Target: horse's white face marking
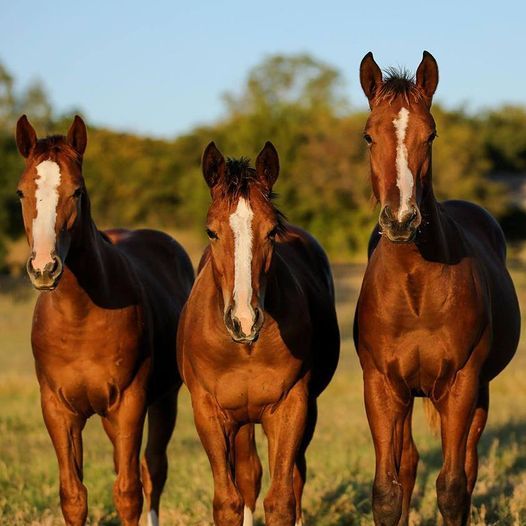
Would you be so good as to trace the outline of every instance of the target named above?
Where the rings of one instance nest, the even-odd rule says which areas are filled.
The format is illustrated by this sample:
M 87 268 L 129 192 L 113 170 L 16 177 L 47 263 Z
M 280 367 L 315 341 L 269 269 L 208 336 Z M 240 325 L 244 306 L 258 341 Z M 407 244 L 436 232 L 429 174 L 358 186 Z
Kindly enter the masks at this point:
M 295 524 L 295 526 L 303 526 L 303 522 L 302 519 L 299 519 Z
M 52 257 L 51 253 L 55 249 L 56 239 L 55 227 L 59 197 L 58 189 L 60 185 L 61 179 L 60 167 L 55 161 L 47 160 L 38 164 L 36 168 L 37 172 L 35 199 L 36 199 L 36 216 L 33 221 L 32 229 L 33 237 L 33 251 L 35 255 L 32 264 L 34 269 L 43 271 L 46 265 L 52 261 Z
M 157 514 L 155 511 L 156 510 L 151 510 L 148 512 L 147 519 L 148 526 L 159 526 L 159 522 Z
M 400 204 L 398 212 L 398 220 L 401 221 L 404 215 L 410 208 L 409 204 L 412 196 L 414 182 L 413 175 L 408 165 L 408 152 L 405 143 L 406 132 L 409 119 L 409 112 L 404 106 L 399 112 L 397 116 L 393 121 L 397 140 L 396 157 L 397 185 L 400 192 Z
M 239 320 L 243 332 L 246 336 L 250 335 L 254 321 L 254 312 L 250 303 L 252 295 L 252 278 L 251 274 L 252 256 L 252 241 L 253 237 L 252 226 L 253 212 L 248 201 L 241 197 L 238 202 L 236 210 L 229 218 L 229 223 L 234 235 L 234 255 L 235 259 L 234 268 L 234 285 L 233 296 L 235 305 L 233 315 Z
M 246 505 L 244 508 L 244 513 L 243 526 L 253 526 L 253 515 L 251 510 Z

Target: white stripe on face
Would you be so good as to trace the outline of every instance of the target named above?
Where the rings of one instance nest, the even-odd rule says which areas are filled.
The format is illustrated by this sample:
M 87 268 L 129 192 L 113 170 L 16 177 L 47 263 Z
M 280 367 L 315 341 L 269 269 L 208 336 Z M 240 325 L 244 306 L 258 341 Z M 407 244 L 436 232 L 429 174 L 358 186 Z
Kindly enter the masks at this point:
M 233 289 L 234 307 L 233 314 L 240 322 L 242 331 L 246 336 L 250 335 L 254 321 L 254 312 L 250 304 L 252 295 L 252 279 L 251 275 L 252 253 L 252 226 L 253 212 L 248 201 L 244 198 L 240 198 L 235 212 L 230 216 L 229 221 L 234 237 L 234 291 Z
M 51 252 L 55 249 L 56 239 L 55 227 L 57 214 L 57 208 L 59 197 L 58 188 L 61 181 L 60 166 L 55 162 L 47 159 L 36 166 L 37 173 L 35 198 L 36 200 L 36 216 L 33 221 L 32 229 L 33 237 L 33 251 L 35 255 L 32 264 L 34 269 L 43 271 L 46 265 L 52 261 Z
M 249 507 L 248 508 L 245 504 L 244 510 L 244 514 L 243 525 L 241 526 L 253 526 L 253 516 L 252 512 Z
M 398 212 L 398 220 L 401 221 L 404 215 L 410 208 L 409 204 L 412 196 L 414 182 L 413 175 L 408 165 L 408 152 L 405 143 L 406 132 L 409 119 L 409 112 L 404 106 L 399 112 L 397 116 L 393 121 L 397 140 L 396 159 L 397 183 L 400 193 L 400 204 Z

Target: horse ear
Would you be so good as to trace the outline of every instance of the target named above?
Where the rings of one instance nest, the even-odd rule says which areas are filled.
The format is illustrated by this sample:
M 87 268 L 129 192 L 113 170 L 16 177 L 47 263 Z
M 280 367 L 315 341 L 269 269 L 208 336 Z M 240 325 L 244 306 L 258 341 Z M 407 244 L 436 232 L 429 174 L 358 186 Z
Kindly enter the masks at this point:
M 217 185 L 219 181 L 223 179 L 225 174 L 225 161 L 224 157 L 213 141 L 208 144 L 203 154 L 202 165 L 203 176 L 209 187 L 212 188 Z
M 37 136 L 35 131 L 33 127 L 30 123 L 25 114 L 19 118 L 17 123 L 16 132 L 16 141 L 17 147 L 21 155 L 26 159 L 35 145 L 37 141 Z
M 85 151 L 87 143 L 87 133 L 86 126 L 84 122 L 80 116 L 76 115 L 71 126 L 68 131 L 66 140 L 68 144 L 69 144 L 82 156 Z
M 256 176 L 264 185 L 270 192 L 279 174 L 279 158 L 277 150 L 271 142 L 267 141 L 261 152 L 259 154 L 256 160 Z
M 416 83 L 422 90 L 428 99 L 432 99 L 437 87 L 439 78 L 438 67 L 436 60 L 428 51 L 424 51 L 422 60 L 416 72 Z
M 378 88 L 382 85 L 383 79 L 381 70 L 375 61 L 372 52 L 368 52 L 361 61 L 360 68 L 360 82 L 363 90 L 369 101 L 373 99 Z

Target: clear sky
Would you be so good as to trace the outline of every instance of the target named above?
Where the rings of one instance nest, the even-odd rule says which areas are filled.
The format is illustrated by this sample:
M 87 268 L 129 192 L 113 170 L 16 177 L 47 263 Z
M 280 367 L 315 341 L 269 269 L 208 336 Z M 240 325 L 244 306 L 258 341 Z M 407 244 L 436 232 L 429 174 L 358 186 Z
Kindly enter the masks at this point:
M 88 0 L 83 2 L 59 0 L 0 0 L 0 60 L 14 76 L 20 89 L 36 78 L 43 82 L 56 109 L 63 112 L 77 107 L 94 123 L 119 129 L 169 137 L 188 130 L 195 124 L 211 122 L 220 117 L 224 109 L 221 96 L 226 91 L 239 91 L 249 69 L 269 54 L 307 52 L 337 67 L 344 75 L 350 100 L 355 107 L 366 106 L 358 81 L 358 65 L 364 54 L 371 49 L 380 66 L 401 65 L 415 69 L 425 48 L 433 54 L 439 63 L 441 78 L 436 99 L 451 107 L 465 104 L 472 111 L 505 103 L 526 104 L 526 2 L 522 0 L 393 1 L 269 0 L 254 2 L 249 0 L 137 1 Z

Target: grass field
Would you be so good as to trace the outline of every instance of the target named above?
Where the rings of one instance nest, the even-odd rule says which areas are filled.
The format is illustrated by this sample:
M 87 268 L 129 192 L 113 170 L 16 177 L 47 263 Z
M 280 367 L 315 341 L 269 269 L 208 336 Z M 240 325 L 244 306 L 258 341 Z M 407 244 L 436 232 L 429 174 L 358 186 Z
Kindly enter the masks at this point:
M 63 524 L 58 502 L 58 482 L 55 456 L 41 417 L 37 384 L 29 342 L 32 309 L 35 297 L 27 282 L 0 281 L 0 525 L 47 525 Z M 352 317 L 363 270 L 363 266 L 336 268 L 339 319 L 343 335 L 343 350 L 340 365 L 333 382 L 321 398 L 319 424 L 309 454 L 310 478 L 305 491 L 304 506 L 307 526 L 363 525 L 372 523 L 370 493 L 374 462 L 374 456 L 362 400 L 362 380 L 351 337 Z M 480 446 L 481 462 L 472 515 L 472 524 L 526 525 L 526 367 L 525 344 L 522 340 L 518 354 L 508 369 L 492 384 L 490 418 Z M 178 423 L 170 447 L 170 471 L 162 505 L 161 517 L 164 525 L 211 525 L 212 480 L 207 460 L 193 426 L 188 393 L 184 388 L 180 397 Z M 84 433 L 85 455 L 85 480 L 89 494 L 89 525 L 119 525 L 112 503 L 112 460 L 110 446 L 96 417 L 89 421 Z M 412 524 L 431 525 L 440 524 L 435 501 L 435 481 L 441 462 L 440 443 L 427 428 L 420 403 L 416 403 L 414 424 L 415 437 L 421 456 L 418 479 L 412 502 Z M 526 307 L 526 268 L 516 266 L 513 274 L 522 302 Z M 264 439 L 259 433 L 259 452 L 266 459 Z M 256 514 L 258 525 L 263 525 L 261 501 Z M 264 492 L 268 481 L 265 477 Z

